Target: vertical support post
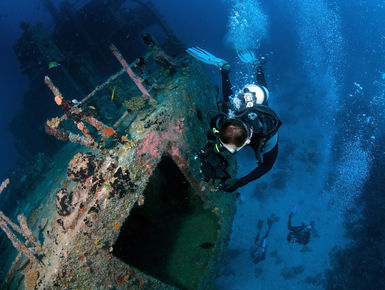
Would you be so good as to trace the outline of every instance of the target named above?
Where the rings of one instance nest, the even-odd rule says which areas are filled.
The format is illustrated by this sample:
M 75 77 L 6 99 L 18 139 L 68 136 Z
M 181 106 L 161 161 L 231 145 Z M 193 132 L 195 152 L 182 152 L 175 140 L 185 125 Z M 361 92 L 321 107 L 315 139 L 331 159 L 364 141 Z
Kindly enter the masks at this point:
M 116 45 L 110 44 L 110 49 L 114 55 L 121 64 L 126 71 L 129 76 L 134 82 L 145 98 L 149 100 L 153 101 L 153 99 L 146 88 L 145 88 L 143 84 L 144 80 L 133 72 L 133 71 L 129 65 L 119 51 L 115 46 Z

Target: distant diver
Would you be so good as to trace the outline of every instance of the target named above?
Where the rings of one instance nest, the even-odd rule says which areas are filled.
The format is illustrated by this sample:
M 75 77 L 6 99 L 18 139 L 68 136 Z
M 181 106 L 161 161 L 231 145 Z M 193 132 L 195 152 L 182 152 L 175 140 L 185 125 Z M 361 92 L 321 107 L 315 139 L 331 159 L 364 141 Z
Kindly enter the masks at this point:
M 300 226 L 292 226 L 292 218 L 295 214 L 298 208 L 296 204 L 292 209 L 289 215 L 288 222 L 288 228 L 290 232 L 289 233 L 287 237 L 288 244 L 289 243 L 296 243 L 300 244 L 305 245 L 310 241 L 311 233 L 313 231 L 314 227 L 314 221 L 313 221 L 309 224 L 303 224 Z
M 268 217 L 267 222 L 267 230 L 265 234 L 262 238 L 260 236 L 263 224 L 263 220 L 259 220 L 257 225 L 258 231 L 254 243 L 255 247 L 252 249 L 250 254 L 252 258 L 254 263 L 256 264 L 264 260 L 265 260 L 266 256 L 267 248 L 267 238 L 270 232 L 274 219 Z
M 215 189 L 231 192 L 259 178 L 271 170 L 276 160 L 278 152 L 278 132 L 281 122 L 274 111 L 267 106 L 269 94 L 264 75 L 263 66 L 266 62 L 264 57 L 257 59 L 254 53 L 249 50 L 238 52 L 239 59 L 245 63 L 252 64 L 256 70 L 256 84 L 247 84 L 237 94 L 233 94 L 229 77 L 230 67 L 229 63 L 198 47 L 193 47 L 186 50 L 193 57 L 205 63 L 217 66 L 221 70 L 222 82 L 222 90 L 224 102 L 217 102 L 218 110 L 210 122 L 210 129 L 207 135 L 208 142 L 195 157 L 201 161 L 201 176 L 207 183 L 212 179 L 215 187 L 215 180 L 220 180 Z M 224 151 L 235 154 L 246 145 L 251 146 L 254 151 L 258 166 L 247 175 L 239 179 L 232 179 L 232 183 L 228 181 L 231 177 L 226 170 L 228 166 L 227 160 L 220 153 Z

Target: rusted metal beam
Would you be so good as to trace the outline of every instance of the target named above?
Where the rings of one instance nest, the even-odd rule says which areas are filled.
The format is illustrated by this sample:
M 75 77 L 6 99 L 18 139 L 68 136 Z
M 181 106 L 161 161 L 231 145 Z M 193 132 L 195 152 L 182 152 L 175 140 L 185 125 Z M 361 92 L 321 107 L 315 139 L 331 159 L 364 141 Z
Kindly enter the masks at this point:
M 129 76 L 134 82 L 145 98 L 149 100 L 154 101 L 152 97 L 149 93 L 147 89 L 143 86 L 144 81 L 141 77 L 135 74 L 129 65 L 114 44 L 110 44 L 110 49 L 114 55 L 122 65 L 126 72 Z

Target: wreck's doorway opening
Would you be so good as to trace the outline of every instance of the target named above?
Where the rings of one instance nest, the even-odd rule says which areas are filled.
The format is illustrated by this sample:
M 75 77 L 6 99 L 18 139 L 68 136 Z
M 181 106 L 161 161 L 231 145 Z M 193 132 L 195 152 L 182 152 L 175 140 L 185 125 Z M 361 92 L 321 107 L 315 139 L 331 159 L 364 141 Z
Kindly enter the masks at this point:
M 197 195 L 192 193 L 191 186 L 172 159 L 168 156 L 164 156 L 151 177 L 144 193 L 145 199 L 144 205 L 134 207 L 122 227 L 120 234 L 114 246 L 114 254 L 127 263 L 152 276 L 166 283 L 185 289 L 197 289 L 200 279 L 205 273 L 218 236 L 219 225 L 217 216 L 210 210 L 203 208 L 203 202 Z

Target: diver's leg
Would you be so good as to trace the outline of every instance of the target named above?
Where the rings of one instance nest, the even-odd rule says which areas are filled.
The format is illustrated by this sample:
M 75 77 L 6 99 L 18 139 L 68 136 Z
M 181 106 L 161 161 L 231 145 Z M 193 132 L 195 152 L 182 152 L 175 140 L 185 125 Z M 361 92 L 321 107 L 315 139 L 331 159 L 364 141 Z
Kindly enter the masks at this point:
M 272 226 L 273 222 L 273 220 L 269 218 L 267 222 L 268 226 L 266 233 L 263 238 L 263 239 L 267 239 L 268 236 Z
M 229 70 L 223 68 L 221 69 L 222 87 L 223 97 L 225 104 L 230 102 L 229 96 L 230 97 L 233 93 L 233 92 L 231 88 L 231 85 L 229 77 Z
M 269 227 L 266 232 L 262 239 L 263 241 L 263 239 L 267 239 L 268 236 L 271 228 Z
M 263 86 L 267 89 L 268 89 L 268 88 L 265 78 L 264 74 L 264 70 L 262 66 L 263 65 L 258 65 L 256 69 L 256 78 L 257 84 Z
M 260 240 L 260 231 L 259 231 L 256 236 L 254 241 L 255 245 L 258 245 L 258 243 Z

